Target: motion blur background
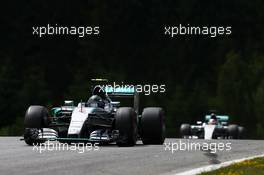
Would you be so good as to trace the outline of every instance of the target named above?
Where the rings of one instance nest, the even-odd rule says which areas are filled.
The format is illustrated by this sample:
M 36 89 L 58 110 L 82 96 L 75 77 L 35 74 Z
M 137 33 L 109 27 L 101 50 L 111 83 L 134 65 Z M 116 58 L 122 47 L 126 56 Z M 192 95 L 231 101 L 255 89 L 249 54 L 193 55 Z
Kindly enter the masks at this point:
M 182 122 L 192 122 L 203 119 L 204 115 L 211 109 L 217 110 L 219 114 L 227 114 L 231 116 L 231 121 L 246 126 L 249 138 L 264 138 L 264 5 L 264 1 L 258 0 L 252 1 L 244 0 L 228 2 L 216 1 L 153 0 L 144 2 L 139 0 L 119 1 L 120 0 L 106 1 L 41 1 L 26 0 L 28 1 L 5 2 L 0 13 L 1 26 L 0 67 L 0 135 L 21 135 L 23 131 L 23 120 L 25 111 L 30 104 L 40 104 L 50 107 L 61 105 L 65 99 L 73 99 L 76 103 L 82 99 L 86 100 L 90 95 L 90 78 L 105 78 L 117 82 L 147 84 L 166 84 L 166 93 L 147 96 L 143 96 L 141 106 L 161 106 L 165 108 L 167 115 L 167 136 L 178 136 L 179 126 Z M 170 38 L 164 35 L 164 26 L 181 24 L 196 26 L 232 26 L 232 35 L 213 38 L 206 36 L 181 36 Z M 32 27 L 51 24 L 71 26 L 100 26 L 100 35 L 81 38 L 74 36 L 45 36 L 41 38 L 32 35 Z

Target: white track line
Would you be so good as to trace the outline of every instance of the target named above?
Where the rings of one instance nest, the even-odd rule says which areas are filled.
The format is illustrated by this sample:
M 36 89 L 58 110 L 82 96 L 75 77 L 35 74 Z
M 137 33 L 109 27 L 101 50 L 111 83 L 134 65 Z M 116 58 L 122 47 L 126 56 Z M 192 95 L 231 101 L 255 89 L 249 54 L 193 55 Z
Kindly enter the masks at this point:
M 253 159 L 255 158 L 264 157 L 264 154 L 260 154 L 262 155 L 258 155 L 245 158 L 237 159 L 229 161 L 214 165 L 210 165 L 198 168 L 197 168 L 183 172 L 174 174 L 175 175 L 195 175 L 205 172 L 213 171 L 214 170 L 228 166 L 232 164 L 241 162 L 247 160 Z

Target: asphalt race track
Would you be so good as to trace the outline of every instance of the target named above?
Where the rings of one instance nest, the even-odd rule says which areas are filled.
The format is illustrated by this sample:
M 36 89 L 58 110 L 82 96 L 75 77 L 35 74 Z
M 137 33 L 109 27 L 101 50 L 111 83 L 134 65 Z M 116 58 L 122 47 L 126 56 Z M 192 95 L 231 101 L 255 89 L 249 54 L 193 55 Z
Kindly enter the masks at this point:
M 16 174 L 23 175 L 28 175 L 37 174 L 41 175 L 45 174 L 62 175 L 82 175 L 86 174 L 93 175 L 101 175 L 105 174 L 116 175 L 134 175 L 147 174 L 151 175 L 156 174 L 173 174 L 211 164 L 216 164 L 230 160 L 262 154 L 264 153 L 264 141 L 248 140 L 214 140 L 210 142 L 222 142 L 225 144 L 229 142 L 231 143 L 231 151 L 219 151 L 215 154 L 204 150 L 174 151 L 168 150 L 165 145 L 153 145 L 145 146 L 140 142 L 134 147 L 118 147 L 115 145 L 110 145 L 100 146 L 98 151 L 90 147 L 82 153 L 82 147 L 78 150 L 43 150 L 42 153 L 35 147 L 28 146 L 18 137 L 0 137 L 0 175 L 12 175 Z M 204 140 L 190 140 L 182 139 L 181 141 L 185 143 L 189 142 L 192 143 L 204 143 Z M 179 143 L 181 139 L 166 139 L 165 143 Z

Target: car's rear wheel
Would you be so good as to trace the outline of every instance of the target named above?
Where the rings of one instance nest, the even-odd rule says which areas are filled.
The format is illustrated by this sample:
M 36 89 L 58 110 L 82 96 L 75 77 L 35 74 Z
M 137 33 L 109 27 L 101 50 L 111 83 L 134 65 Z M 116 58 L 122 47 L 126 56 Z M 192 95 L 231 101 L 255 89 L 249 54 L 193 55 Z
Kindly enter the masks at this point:
M 137 117 L 135 111 L 130 107 L 122 107 L 118 109 L 116 113 L 116 117 L 115 126 L 116 128 L 119 132 L 119 138 L 117 142 L 116 142 L 118 146 L 133 146 L 136 144 L 137 136 Z
M 237 139 L 239 135 L 238 125 L 232 124 L 234 125 L 229 125 L 228 128 L 228 132 L 229 138 L 233 139 Z
M 240 139 L 244 139 L 245 137 L 245 128 L 243 126 L 239 126 L 238 129 L 238 138 Z
M 164 112 L 162 108 L 154 107 L 147 107 L 149 108 L 145 108 L 142 113 L 141 124 L 141 136 L 143 144 L 163 144 L 165 139 L 165 116 Z

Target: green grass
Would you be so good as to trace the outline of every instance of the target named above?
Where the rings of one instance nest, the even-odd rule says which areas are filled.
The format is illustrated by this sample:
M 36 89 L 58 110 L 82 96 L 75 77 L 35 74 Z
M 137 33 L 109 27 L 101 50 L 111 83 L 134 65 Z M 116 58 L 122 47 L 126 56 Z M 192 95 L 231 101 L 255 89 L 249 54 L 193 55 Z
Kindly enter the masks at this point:
M 251 160 L 246 160 L 239 163 L 234 164 L 220 169 L 209 172 L 203 173 L 200 174 L 203 175 L 264 175 L 264 157 L 260 158 L 256 158 Z
M 8 136 L 9 134 L 9 127 L 4 127 L 0 128 L 0 136 Z
M 0 136 L 21 136 L 23 134 L 24 130 L 24 119 L 22 118 L 17 118 L 13 124 L 0 128 Z

